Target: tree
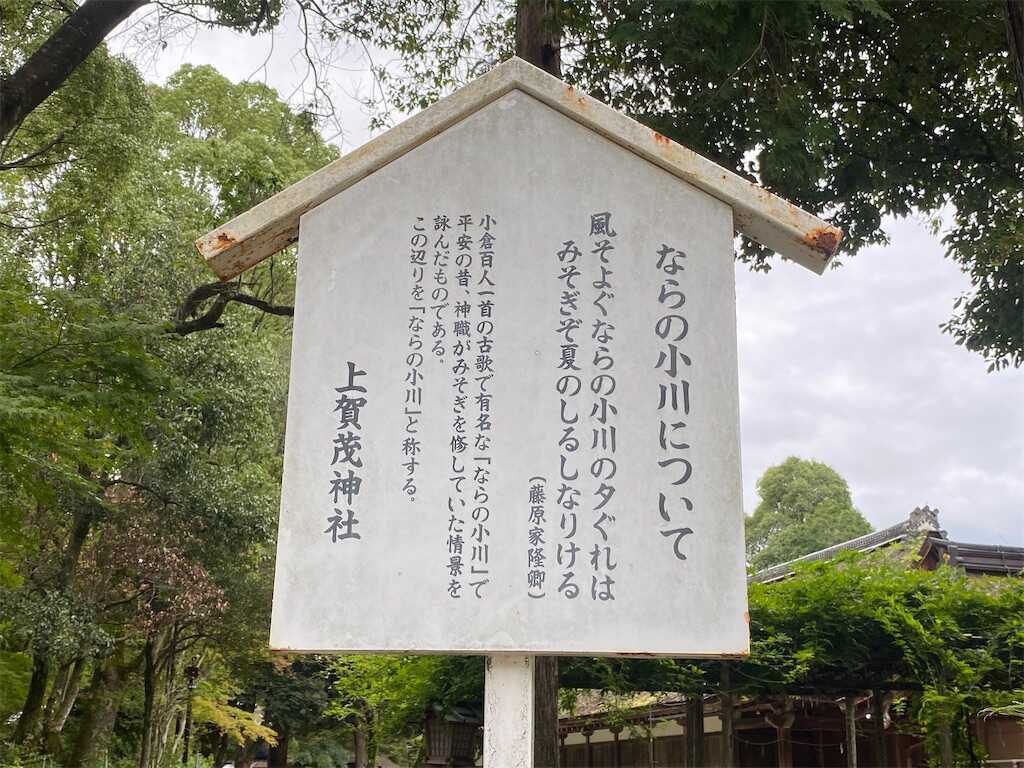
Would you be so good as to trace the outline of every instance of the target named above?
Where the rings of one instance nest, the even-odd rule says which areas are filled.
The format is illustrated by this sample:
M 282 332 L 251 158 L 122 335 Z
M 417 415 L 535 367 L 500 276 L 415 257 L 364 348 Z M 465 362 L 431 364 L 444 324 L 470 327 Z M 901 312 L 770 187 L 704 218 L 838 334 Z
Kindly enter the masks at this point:
M 415 754 L 420 746 L 425 713 L 433 707 L 445 712 L 456 706 L 467 706 L 479 710 L 483 709 L 484 659 L 479 657 L 439 656 L 359 656 L 339 656 L 330 662 L 332 686 L 336 695 L 330 710 L 331 715 L 346 724 L 356 739 L 367 742 L 368 757 L 383 747 L 393 757 L 405 751 L 409 764 L 419 764 L 423 755 Z
M 38 44 L 20 52 L 19 56 L 7 61 L 4 70 L 0 70 L 0 89 L 5 95 L 0 111 L 0 139 L 6 138 L 19 127 L 26 117 L 59 88 L 88 58 L 114 29 L 151 0 L 86 0 L 77 7 L 70 4 L 62 7 L 64 17 Z M 210 0 L 202 5 L 210 14 L 207 21 L 234 28 L 248 29 L 254 33 L 274 26 L 278 21 L 282 5 L 281 0 Z M 9 29 L 18 28 L 27 33 L 26 42 L 32 41 L 31 33 L 36 19 L 47 14 L 48 9 L 28 8 L 23 4 L 12 2 L 3 8 L 3 18 Z M 194 3 L 182 2 L 167 6 L 172 12 L 193 15 L 199 10 Z
M 841 251 L 851 255 L 867 244 L 887 241 L 881 217 L 952 208 L 952 222 L 944 237 L 947 253 L 969 275 L 974 291 L 957 299 L 945 332 L 986 359 L 991 370 L 1024 364 L 1024 262 L 1020 250 L 1024 181 L 1024 0 L 982 0 L 962 6 L 918 0 L 814 0 L 810 2 L 640 2 L 563 4 L 555 0 L 509 0 L 464 11 L 448 0 L 324 0 L 296 5 L 307 30 L 305 56 L 315 70 L 315 45 L 354 39 L 400 52 L 402 65 L 377 68 L 383 114 L 420 109 L 454 86 L 515 51 L 555 74 L 566 60 L 565 77 L 652 127 L 813 211 L 825 212 L 847 232 Z M 35 106 L 69 88 L 110 26 L 144 4 L 144 0 L 89 0 L 54 24 L 53 9 L 25 0 L 5 0 L 8 25 L 27 33 L 6 59 L 19 68 L 0 73 L 6 98 L 0 121 L 8 166 L 41 161 L 64 140 L 63 131 L 42 135 L 32 129 L 14 132 Z M 282 16 L 284 0 L 185 0 L 160 4 L 163 12 L 256 32 L 272 28 Z M 768 251 L 745 240 L 738 256 L 756 269 L 768 269 Z
M 70 765 L 94 765 L 109 743 L 134 751 L 139 768 L 153 768 L 181 747 L 177 723 L 186 698 L 182 669 L 194 655 L 204 667 L 223 663 L 223 652 L 201 661 L 208 648 L 253 648 L 252 637 L 264 641 L 269 617 L 270 553 L 277 502 L 286 382 L 288 327 L 263 314 L 258 323 L 219 304 L 216 317 L 172 317 L 192 285 L 208 279 L 191 252 L 193 237 L 334 158 L 308 118 L 294 113 L 263 85 L 234 86 L 208 68 L 182 70 L 162 88 L 146 88 L 134 68 L 97 50 L 81 74 L 89 86 L 35 112 L 21 129 L 51 136 L 65 121 L 73 126 L 42 162 L 21 163 L 0 173 L 0 446 L 0 623 L 9 649 L 32 661 L 14 739 L 38 744 Z M 233 286 L 232 299 L 271 305 L 289 290 L 293 264 L 287 255 Z M 129 741 L 110 740 L 124 711 L 137 723 Z M 190 334 L 201 319 L 221 333 Z
M 271 747 L 269 765 L 273 768 L 287 768 L 289 764 L 289 748 L 294 740 L 314 730 L 322 723 L 331 699 L 331 688 L 325 674 L 325 662 L 317 657 L 305 657 L 291 658 L 279 655 L 270 661 L 257 662 L 249 669 L 246 688 L 237 698 L 249 711 L 258 707 L 263 708 L 265 721 L 276 733 L 276 743 Z
M 811 211 L 820 212 L 847 232 L 839 251 L 848 257 L 867 244 L 887 242 L 882 217 L 952 209 L 944 240 L 946 252 L 970 278 L 974 293 L 959 298 L 944 329 L 957 343 L 984 356 L 991 370 L 1024 363 L 1024 260 L 1021 249 L 1024 200 L 1024 55 L 1021 0 L 983 0 L 965 5 L 913 0 L 817 0 L 811 2 L 647 1 L 564 3 L 541 1 L 497 6 L 489 17 L 477 13 L 452 22 L 459 46 L 430 35 L 414 40 L 417 25 L 384 25 L 372 32 L 376 43 L 402 51 L 402 66 L 381 68 L 379 77 L 387 97 L 380 114 L 420 109 L 458 83 L 514 52 L 514 21 L 529 18 L 542 27 L 527 38 L 560 48 L 563 77 L 647 125 Z M 737 256 L 758 271 L 770 268 L 769 252 L 745 239 Z M 543 18 L 521 12 L 527 5 L 548 7 Z
M 746 545 L 748 561 L 756 571 L 870 532 L 871 526 L 853 506 L 846 481 L 827 464 L 790 457 L 785 462 L 767 469 L 757 483 L 757 490 L 761 500 L 754 512 L 746 521 Z

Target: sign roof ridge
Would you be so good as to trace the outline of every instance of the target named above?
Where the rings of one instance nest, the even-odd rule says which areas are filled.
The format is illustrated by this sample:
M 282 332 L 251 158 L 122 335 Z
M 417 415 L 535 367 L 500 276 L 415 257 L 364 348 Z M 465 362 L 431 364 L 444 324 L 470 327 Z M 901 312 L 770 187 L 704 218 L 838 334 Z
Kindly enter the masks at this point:
M 298 240 L 300 216 L 515 89 L 519 90 L 706 193 L 732 206 L 735 230 L 821 275 L 842 239 L 842 231 L 810 213 L 636 121 L 581 90 L 514 56 L 437 102 L 196 240 L 196 249 L 221 280 L 229 280 Z

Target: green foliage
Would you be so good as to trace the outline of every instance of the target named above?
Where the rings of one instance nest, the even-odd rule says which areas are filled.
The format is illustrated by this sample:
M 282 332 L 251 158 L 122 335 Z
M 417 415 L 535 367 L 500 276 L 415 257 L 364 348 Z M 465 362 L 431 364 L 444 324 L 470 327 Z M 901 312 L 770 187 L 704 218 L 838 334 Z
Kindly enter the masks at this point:
M 1001 715 L 1015 718 L 1020 720 L 1024 720 L 1024 690 L 1020 690 L 1007 693 L 1006 697 L 1008 703 L 985 708 L 980 713 L 982 717 L 987 717 L 995 715 Z
M 0 741 L 0 768 L 37 768 L 42 765 L 45 756 L 34 746 L 16 745 Z M 54 768 L 60 768 L 60 766 L 50 761 Z
M 867 244 L 887 242 L 882 217 L 949 210 L 946 252 L 970 278 L 974 291 L 958 300 L 946 329 L 957 343 L 983 355 L 991 369 L 1024 364 L 1024 233 L 1024 119 L 1019 110 L 1002 5 L 998 0 L 940 4 L 923 0 L 711 0 L 681 3 L 676 0 L 627 0 L 612 3 L 592 1 L 559 4 L 564 77 L 648 126 L 806 208 L 825 215 L 847 233 L 840 250 L 851 255 Z M 404 20 L 405 1 L 381 2 L 402 18 L 372 29 L 374 43 L 400 51 L 402 64 L 379 73 L 393 100 L 381 110 L 413 111 L 512 53 L 514 2 L 506 0 L 455 18 L 416 16 L 420 24 Z M 769 251 L 747 239 L 737 255 L 757 270 L 769 268 Z
M 163 172 L 187 180 L 186 191 L 205 203 L 200 210 L 204 219 L 195 222 L 197 236 L 213 225 L 244 211 L 334 159 L 338 151 L 325 144 L 308 116 L 293 113 L 273 90 L 260 83 L 233 84 L 211 67 L 184 66 L 168 80 L 165 87 L 153 89 L 157 129 L 166 144 L 166 151 L 160 163 Z
M 86 59 L 59 90 L 49 98 L 0 146 L 0 163 L 14 163 L 29 156 L 32 160 L 18 167 L 16 173 L 0 169 L 0 238 L 27 232 L 21 227 L 32 227 L 46 221 L 50 238 L 75 239 L 85 248 L 92 232 L 76 230 L 89 227 L 91 201 L 107 199 L 144 148 L 144 135 L 151 118 L 143 80 L 133 64 L 100 51 Z M 58 5 L 30 0 L 2 0 L 0 15 L 4 28 L 18 33 L 0 36 L 0 78 L 8 75 L 42 44 L 66 15 Z
M 560 660 L 560 685 L 573 689 L 595 689 L 623 695 L 632 691 L 659 691 L 694 692 L 703 690 L 706 684 L 703 669 L 692 660 L 680 659 L 640 659 L 568 657 Z M 572 702 L 571 697 L 564 702 L 568 705 Z
M 482 657 L 416 656 L 380 656 L 357 655 L 339 657 L 330 662 L 331 675 L 337 698 L 329 710 L 332 716 L 364 727 L 372 720 L 379 736 L 385 739 L 413 736 L 421 729 L 425 714 L 430 707 L 436 706 L 446 711 L 455 706 L 482 707 L 483 661 Z
M 938 753 L 938 735 L 943 726 L 952 728 L 955 748 L 963 755 L 968 749 L 967 730 L 970 718 L 983 709 L 1010 705 L 1024 684 L 1024 582 L 1019 578 L 972 577 L 946 566 L 934 571 L 911 569 L 897 561 L 852 554 L 835 561 L 800 566 L 795 577 L 772 584 L 752 584 L 749 591 L 752 645 L 750 660 L 735 665 L 737 685 L 749 692 L 819 691 L 837 694 L 873 689 L 912 692 L 911 709 L 933 755 Z
M 328 683 L 323 674 L 325 664 L 316 657 L 299 657 L 292 659 L 278 656 L 271 661 L 256 663 L 250 672 L 245 692 L 238 697 L 239 701 L 255 706 L 262 705 L 265 709 L 265 720 L 281 735 L 298 731 L 317 725 L 330 704 L 331 694 Z
M 754 512 L 746 521 L 746 544 L 748 561 L 756 571 L 870 532 L 871 526 L 853 506 L 847 483 L 831 467 L 822 463 L 791 457 L 781 464 L 768 468 L 756 484 L 761 500 Z
M 249 742 L 262 741 L 272 745 L 277 743 L 277 734 L 273 729 L 263 724 L 255 713 L 235 707 L 223 701 L 197 696 L 194 701 L 193 717 L 196 724 L 207 724 L 236 744 L 243 745 Z
M 97 300 L 65 289 L 31 285 L 26 264 L 3 258 L 0 262 L 0 479 L 5 494 L 0 500 L 14 500 L 14 507 L 3 504 L 0 511 L 6 521 L 17 521 L 26 495 L 41 503 L 53 503 L 57 486 L 70 485 L 84 492 L 97 490 L 79 470 L 83 466 L 111 472 L 122 453 L 120 439 L 143 441 L 142 426 L 132 416 L 151 407 L 160 379 L 160 362 L 146 355 L 145 342 L 153 327 L 125 315 L 104 315 Z
M 208 0 L 204 3 L 213 11 L 213 16 L 217 24 L 238 29 L 247 30 L 253 34 L 272 29 L 279 23 L 283 8 L 283 0 Z M 196 3 L 181 3 L 185 12 Z
M 751 652 L 749 658 L 731 661 L 733 694 L 750 696 L 819 695 L 836 697 L 871 690 L 903 692 L 902 706 L 936 755 L 940 729 L 950 726 L 957 753 L 967 755 L 969 719 L 984 711 L 1017 711 L 1024 684 L 1024 582 L 1019 578 L 972 577 L 947 566 L 931 572 L 909 567 L 904 559 L 848 553 L 836 560 L 799 565 L 793 578 L 769 584 L 752 584 L 749 589 Z M 427 706 L 481 705 L 483 689 L 479 658 L 422 656 L 396 657 L 350 656 L 331 661 L 330 673 L 337 698 L 328 712 L 357 728 L 372 725 L 378 738 L 396 740 L 418 731 Z M 720 684 L 720 661 L 565 658 L 561 660 L 561 705 L 571 710 L 579 689 L 600 689 L 621 697 L 632 691 L 715 693 Z
M 993 366 L 1024 363 L 1024 330 L 1022 326 L 1024 271 L 1019 228 L 1024 202 L 1024 125 L 1016 101 L 1016 84 L 1006 52 L 1005 20 L 999 2 L 982 1 L 964 5 L 909 1 L 824 2 L 620 3 L 596 6 L 572 20 L 579 25 L 580 45 L 570 75 L 662 132 L 734 168 L 755 174 L 769 188 L 813 211 L 825 211 L 846 231 L 845 252 L 852 253 L 865 244 L 885 241 L 880 217 L 953 207 L 953 222 L 946 239 L 947 253 L 970 275 L 975 293 L 961 302 L 948 328 L 958 342 L 984 354 Z M 746 242 L 741 257 L 763 267 L 764 250 Z M 606 34 L 586 34 L 600 27 Z
M 219 329 L 184 337 L 169 332 L 172 316 L 192 287 L 213 279 L 195 259 L 193 239 L 335 158 L 308 116 L 295 114 L 266 86 L 232 83 L 208 67 L 182 69 L 162 87 L 146 87 L 135 68 L 99 49 L 68 85 L 28 118 L 4 149 L 6 161 L 61 136 L 39 161 L 0 171 L 0 617 L 2 708 L 17 712 L 26 700 L 29 657 L 46 660 L 50 678 L 84 658 L 81 692 L 64 733 L 46 733 L 48 748 L 60 743 L 70 753 L 87 709 L 107 685 L 90 671 L 112 659 L 123 660 L 122 715 L 109 751 L 112 764 L 123 757 L 135 761 L 144 732 L 165 733 L 185 703 L 182 669 L 195 655 L 204 673 L 226 682 L 199 702 L 198 738 L 211 734 L 246 743 L 274 733 L 255 713 L 257 706 L 295 729 L 317 719 L 327 699 L 323 678 L 311 671 L 303 679 L 321 692 L 321 703 L 304 718 L 285 715 L 296 702 L 288 685 L 260 687 L 272 583 L 272 551 L 278 500 L 290 325 L 240 306 L 225 311 Z M 25 25 L 27 36 L 0 40 L 0 61 L 15 61 L 63 17 L 58 9 L 12 0 L 2 10 Z M 243 290 L 272 302 L 291 300 L 294 256 L 286 253 L 245 278 Z M 276 13 L 280 4 L 232 2 L 221 9 Z M 157 748 L 144 768 L 153 768 L 162 759 Z M 143 700 L 143 674 L 153 699 Z M 142 664 L 144 648 L 153 664 Z
M 340 735 L 335 727 L 320 731 L 301 738 L 289 748 L 289 765 L 298 768 L 344 768 L 352 759 L 351 753 L 341 742 Z M 393 753 L 388 754 L 394 757 Z
M 25 654 L 0 650 L 0 719 L 5 720 L 13 714 L 19 711 L 27 691 L 29 678 L 31 671 L 31 659 Z

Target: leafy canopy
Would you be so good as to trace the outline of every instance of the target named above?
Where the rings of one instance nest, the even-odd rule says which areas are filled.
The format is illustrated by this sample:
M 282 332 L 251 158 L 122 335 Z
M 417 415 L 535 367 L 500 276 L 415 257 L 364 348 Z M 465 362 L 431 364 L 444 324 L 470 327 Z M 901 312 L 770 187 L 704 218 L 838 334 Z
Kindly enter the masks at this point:
M 652 128 L 837 224 L 847 233 L 840 251 L 850 256 L 868 244 L 887 242 L 882 217 L 943 212 L 949 223 L 943 239 L 947 254 L 969 276 L 973 291 L 957 300 L 945 329 L 957 343 L 981 354 L 992 369 L 1024 364 L 1024 128 L 1001 2 L 939 3 L 923 0 L 720 0 L 623 0 L 613 3 L 590 1 L 557 4 L 564 77 Z M 380 114 L 421 109 L 450 88 L 513 53 L 515 4 L 509 0 L 455 15 L 409 17 L 407 0 L 376 0 L 396 12 L 387 21 L 363 31 L 379 45 L 401 52 L 401 64 L 381 67 L 377 73 L 388 96 Z M 749 240 L 743 242 L 737 257 L 759 270 L 770 268 L 768 251 Z M 325 7 L 338 14 L 356 4 L 349 0 L 327 0 Z M 443 0 L 425 6 L 449 6 Z
M 756 571 L 870 532 L 871 527 L 860 513 L 854 508 L 846 481 L 827 464 L 790 457 L 784 463 L 768 468 L 756 484 L 761 501 L 746 522 L 746 545 L 748 561 Z
M 212 279 L 195 257 L 192 242 L 196 236 L 322 166 L 336 156 L 305 115 L 295 114 L 265 85 L 232 83 L 209 67 L 182 69 L 162 87 L 146 86 L 133 66 L 99 49 L 69 84 L 23 122 L 16 138 L 62 136 L 41 161 L 0 169 L 0 649 L 0 715 L 27 709 L 30 676 L 48 696 L 60 694 L 65 674 L 78 675 L 66 730 L 35 718 L 49 748 L 74 763 L 92 764 L 89 750 L 106 739 L 89 708 L 104 699 L 102 668 L 123 667 L 123 717 L 111 755 L 136 753 L 142 739 L 180 716 L 185 699 L 181 670 L 197 655 L 205 677 L 215 672 L 228 682 L 200 698 L 200 733 L 248 742 L 271 733 L 253 712 L 279 712 L 290 705 L 281 688 L 259 688 L 269 612 L 290 324 L 234 306 L 222 315 L 220 329 L 184 337 L 169 332 L 175 311 L 192 287 Z M 245 277 L 245 289 L 272 301 L 290 296 L 294 263 L 288 252 Z M 0 54 L 19 44 L 9 36 L 0 39 Z M 35 4 L 11 0 L 11 13 Z M 146 691 L 154 692 L 151 709 L 142 710 Z M 41 7 L 27 21 L 41 23 Z

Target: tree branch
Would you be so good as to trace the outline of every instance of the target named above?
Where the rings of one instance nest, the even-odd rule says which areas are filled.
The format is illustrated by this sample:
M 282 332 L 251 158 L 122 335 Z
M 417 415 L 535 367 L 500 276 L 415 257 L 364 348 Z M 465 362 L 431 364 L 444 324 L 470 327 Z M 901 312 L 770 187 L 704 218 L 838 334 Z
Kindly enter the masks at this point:
M 226 283 L 216 282 L 202 285 L 193 290 L 186 298 L 177 311 L 172 324 L 168 331 L 183 336 L 200 331 L 224 327 L 220 320 L 229 303 L 236 302 L 256 308 L 268 314 L 290 317 L 294 315 L 294 306 L 274 304 L 254 296 L 243 293 L 237 283 Z M 200 313 L 201 309 L 211 299 L 213 300 L 208 309 Z
M 21 167 L 38 167 L 39 164 L 33 165 L 32 161 L 40 157 L 63 141 L 66 132 L 61 131 L 55 138 L 36 151 L 9 162 L 0 163 L 0 171 L 5 170 L 9 170 Z M 49 164 L 40 164 L 44 166 Z
M 86 0 L 64 22 L 11 76 L 0 81 L 0 90 L 4 95 L 0 108 L 0 139 L 7 137 L 26 117 L 63 84 L 71 74 L 106 37 L 118 25 L 149 0 Z
M 109 488 L 116 485 L 119 485 L 143 491 L 156 498 L 166 506 L 179 506 L 179 503 L 170 498 L 148 485 L 140 482 L 131 481 L 123 479 L 114 479 L 112 480 L 105 480 L 100 484 L 105 488 Z
M 1005 13 L 1008 49 L 1016 77 L 1018 89 L 1018 104 L 1024 114 L 1024 0 L 1005 0 Z

